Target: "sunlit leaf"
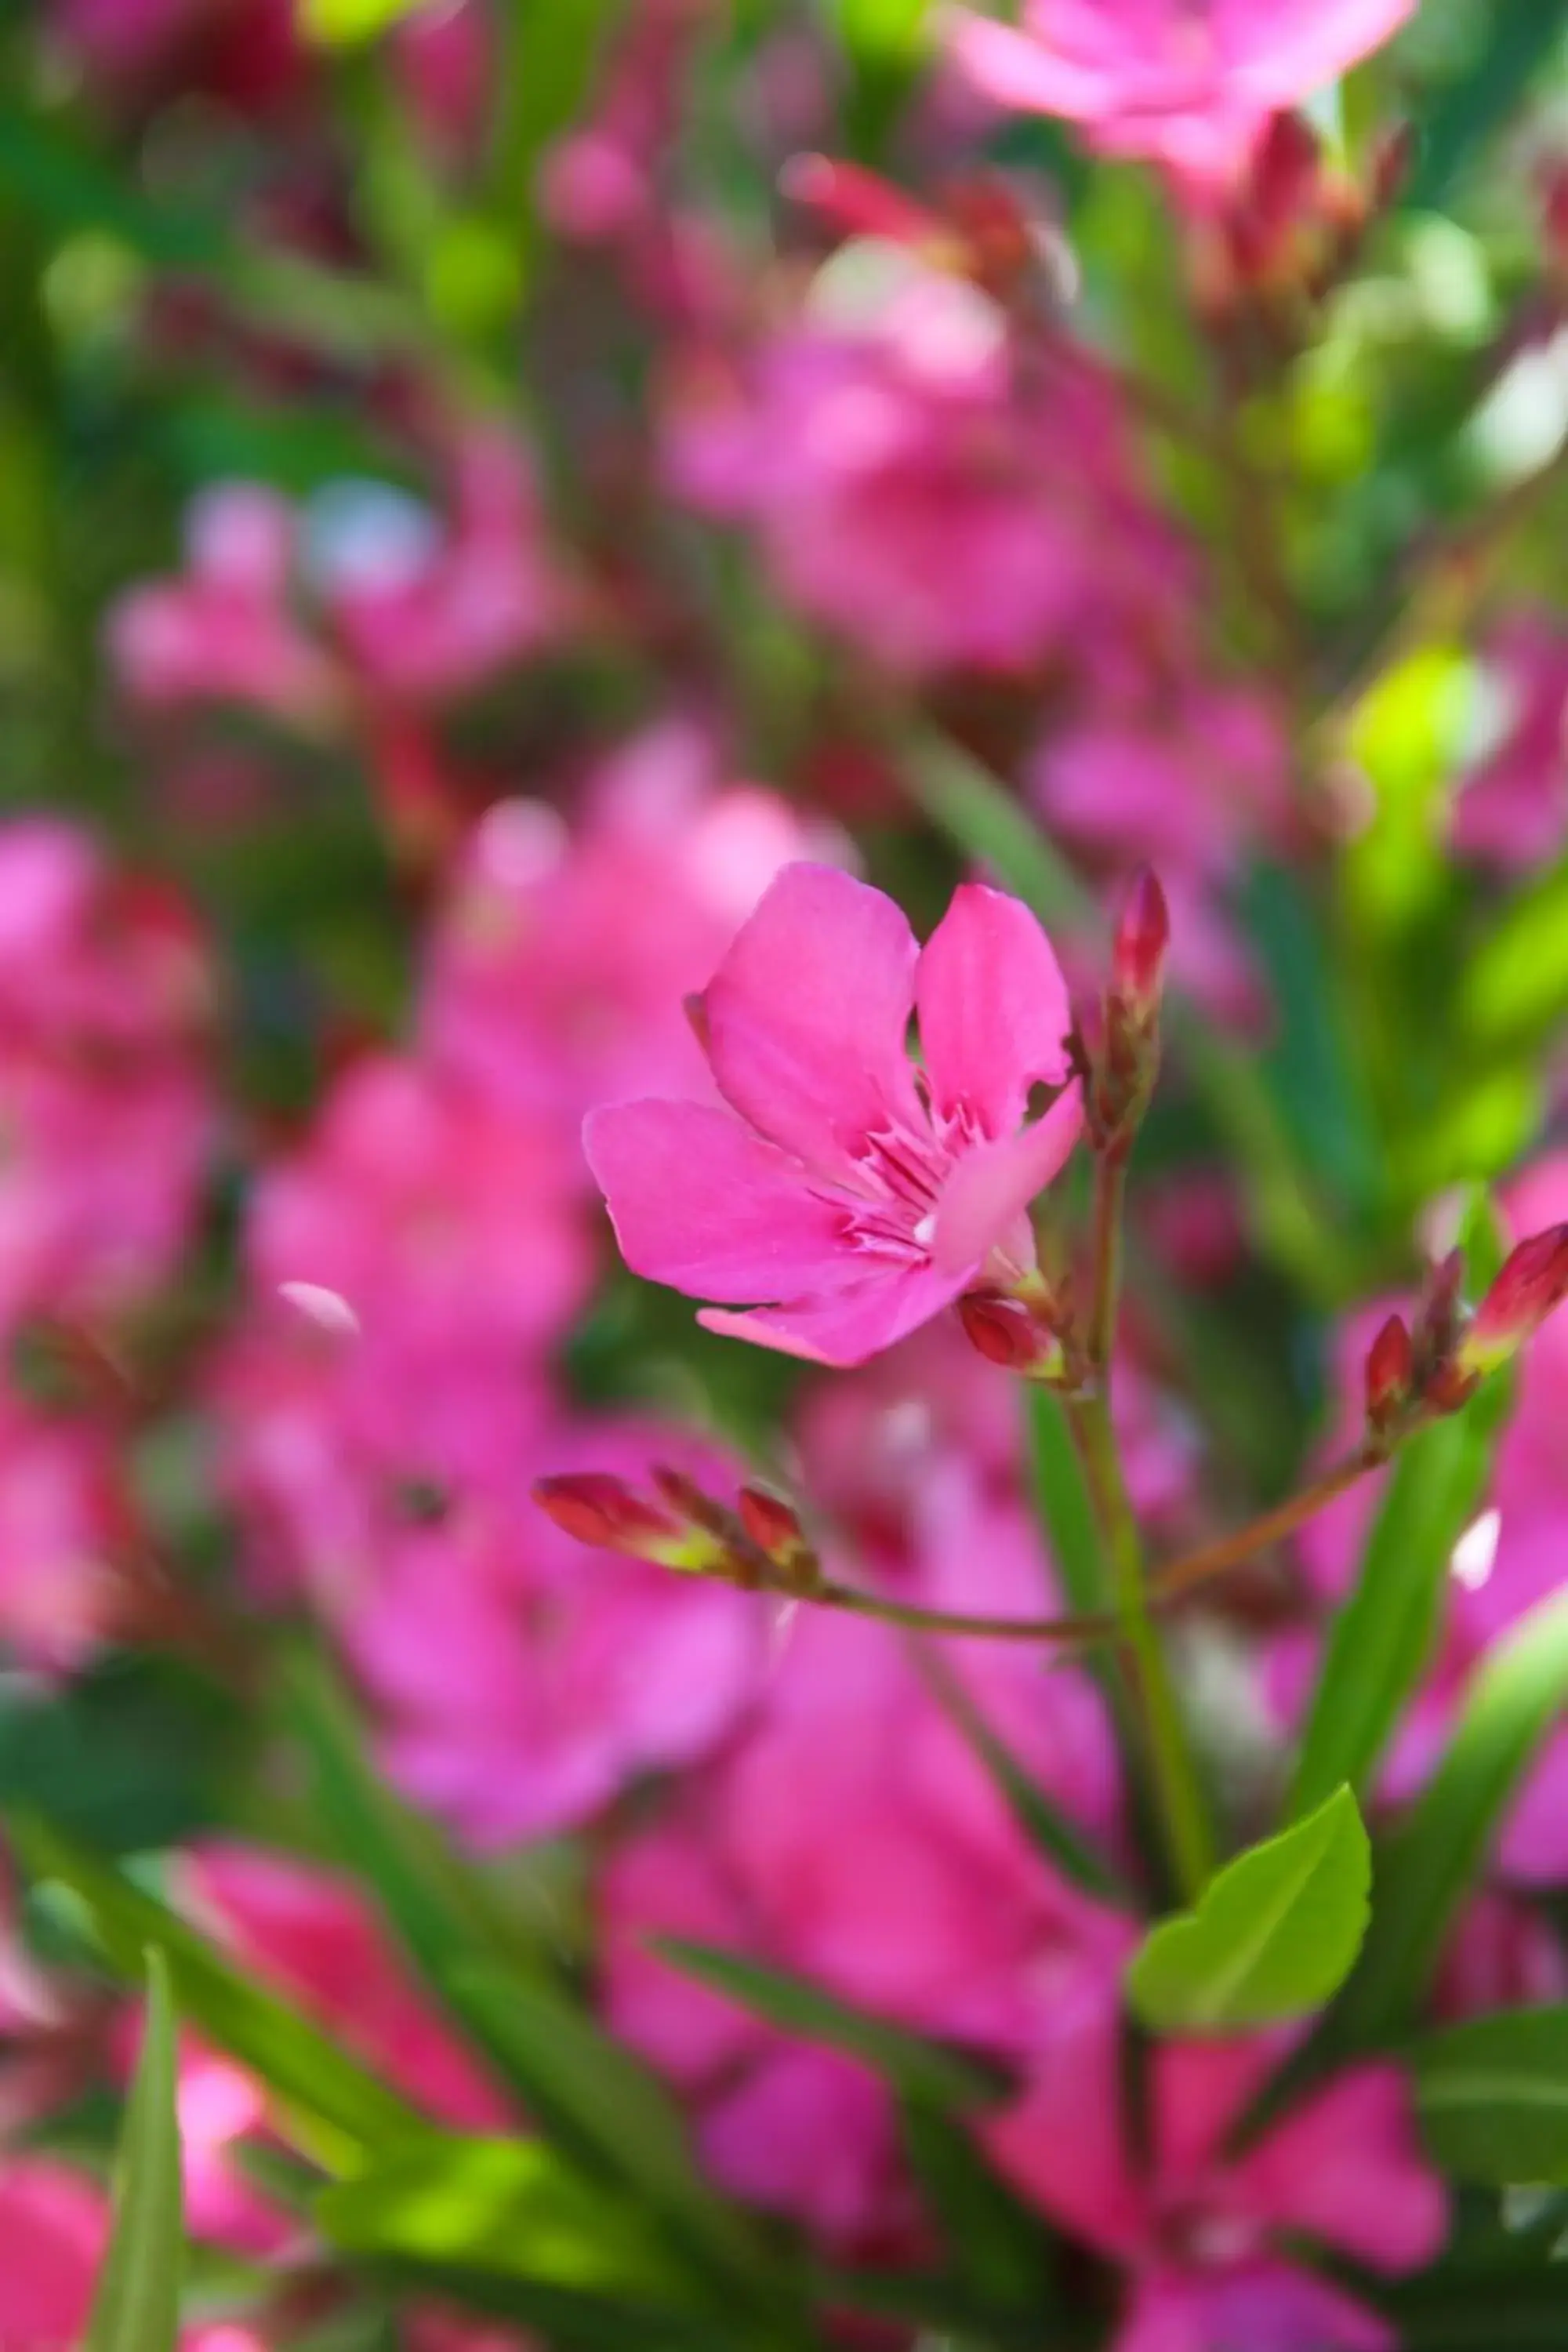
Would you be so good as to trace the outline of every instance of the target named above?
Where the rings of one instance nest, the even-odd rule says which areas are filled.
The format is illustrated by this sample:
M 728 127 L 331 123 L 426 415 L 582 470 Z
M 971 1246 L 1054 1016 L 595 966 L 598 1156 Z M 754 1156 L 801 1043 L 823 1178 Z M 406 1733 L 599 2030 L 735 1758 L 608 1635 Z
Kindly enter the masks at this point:
M 1370 1846 L 1351 1790 L 1342 1787 L 1307 1819 L 1237 1857 L 1215 1876 L 1192 1911 L 1157 1924 L 1129 1967 L 1127 1987 L 1131 2007 L 1142 2021 L 1161 2032 L 1207 2032 L 1241 2030 L 1301 2016 L 1329 2001 L 1352 1967 L 1366 1928 L 1371 1873 Z
M 161 1952 L 147 1953 L 147 2001 L 142 2050 L 125 2113 L 115 2171 L 113 2231 L 99 2278 L 83 2352 L 174 2352 L 179 2327 L 184 2255 L 180 2136 L 176 2112 L 175 2023 L 169 1972 Z M 26 2263 L 25 2249 L 10 2247 L 5 2259 Z

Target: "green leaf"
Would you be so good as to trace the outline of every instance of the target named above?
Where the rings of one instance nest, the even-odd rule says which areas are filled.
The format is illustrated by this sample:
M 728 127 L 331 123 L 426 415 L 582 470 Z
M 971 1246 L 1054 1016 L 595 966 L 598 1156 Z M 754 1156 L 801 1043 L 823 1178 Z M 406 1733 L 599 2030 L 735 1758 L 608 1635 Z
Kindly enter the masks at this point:
M 1455 1916 L 1479 1876 L 1491 1840 L 1525 1771 L 1568 1706 L 1568 1592 L 1559 1591 L 1535 1605 L 1485 1656 L 1472 1679 L 1454 1737 L 1440 1765 L 1405 1821 L 1389 1841 L 1379 1871 L 1379 1904 L 1362 1964 L 1347 1990 L 1340 2029 L 1355 2040 L 1375 2041 L 1398 2026 L 1425 1993 Z
M 490 2034 L 488 2010 L 465 1997 L 464 1971 L 487 1966 L 514 1976 L 539 1977 L 547 1963 L 524 1926 L 451 1850 L 433 1825 L 406 1807 L 379 1777 L 364 1751 L 352 1707 L 338 1680 L 320 1658 L 301 1657 L 292 1663 L 284 1676 L 288 1710 L 310 1759 L 314 1803 L 341 1855 L 371 1889 L 391 1929 L 483 2058 L 527 2098 L 535 2087 L 531 2077 L 518 2079 L 510 2042 Z
M 1476 15 L 1481 36 L 1462 70 L 1447 82 L 1418 123 L 1417 163 L 1402 194 L 1404 207 L 1413 210 L 1442 210 L 1455 177 L 1516 109 L 1562 39 L 1568 14 L 1564 0 L 1493 0 Z
M 1504 2187 L 1521 2184 L 1568 2184 L 1568 2005 L 1513 2011 L 1469 2021 L 1424 2040 L 1405 2053 L 1414 2074 L 1420 2120 L 1428 2149 L 1442 2170 L 1458 2178 Z
M 181 2153 L 175 2099 L 175 2021 L 168 1967 L 155 1948 L 146 1953 L 147 2001 L 142 2046 L 125 2114 L 116 2166 L 112 2234 L 98 2282 L 83 2352 L 174 2352 L 179 2329 L 184 2260 Z
M 1112 1606 L 1095 1515 L 1079 1457 L 1058 1398 L 1039 1384 L 1023 1383 L 1036 1505 L 1061 1589 L 1074 1614 L 1100 1614 Z M 1106 1648 L 1091 1650 L 1085 1664 L 1103 1689 L 1125 1760 L 1142 1756 L 1136 1713 L 1116 1656 Z
M 989 868 L 1047 925 L 1079 922 L 1093 905 L 1087 892 L 1023 803 L 998 779 L 951 739 L 931 730 L 899 740 L 892 748 L 908 791 L 935 825 L 968 860 Z
M 1511 1400 L 1510 1384 L 1500 1380 L 1484 1385 L 1461 1412 L 1418 1431 L 1402 1448 L 1388 1478 L 1350 1596 L 1332 1620 L 1303 1736 L 1288 1809 L 1290 1819 L 1301 1819 L 1342 1782 L 1364 1792 L 1432 1654 L 1454 1548 L 1487 1493 L 1497 1437 Z
M 210 2042 L 250 2068 L 277 2093 L 284 2111 L 281 2118 L 302 2150 L 332 2172 L 356 2168 L 365 2151 L 430 2133 L 427 2122 L 326 2034 L 221 1955 L 171 1909 L 37 1816 L 14 1816 L 8 1823 L 18 1859 L 37 1886 L 64 1889 L 107 1964 L 129 1980 L 140 1976 L 143 1951 L 155 1947 L 164 1958 L 180 2011 Z
M 613 2198 L 602 2183 L 577 2172 L 546 2142 L 440 2137 L 395 2154 L 351 2180 L 332 2185 L 315 2200 L 318 2221 L 332 2242 L 351 2252 L 401 2255 L 495 2272 L 590 2292 L 680 2296 L 680 2273 L 660 2248 L 656 2231 L 630 2201 Z
M 506 10 L 502 26 L 504 45 L 491 178 L 492 209 L 515 235 L 517 257 L 526 277 L 537 265 L 544 236 L 537 205 L 537 177 L 542 159 L 553 140 L 584 114 L 606 36 L 611 35 L 620 14 L 616 0 L 570 0 L 570 5 L 547 5 L 536 3 Z
M 654 1948 L 678 1969 L 719 1990 L 789 2034 L 839 2049 L 870 2067 L 905 2096 L 941 2109 L 971 2107 L 994 2099 L 1002 2086 L 993 2071 L 949 2048 L 840 2001 L 814 1984 L 786 1972 L 687 1938 L 654 1937 Z
M 1458 978 L 1458 993 L 1460 1021 L 1468 1042 L 1489 1063 L 1500 1052 L 1537 1043 L 1558 1026 L 1568 1009 L 1568 863 L 1542 877 L 1501 911 L 1489 915 L 1483 940 Z
M 1237 1857 L 1215 1876 L 1193 1911 L 1160 1923 L 1151 1932 L 1128 1970 L 1127 1987 L 1132 2009 L 1143 2022 L 1160 2032 L 1236 2031 L 1304 2015 L 1327 2001 L 1348 1976 L 1366 1929 L 1371 1874 L 1369 1843 L 1350 1789 L 1342 1787 L 1310 1817 Z
M 902 2136 L 912 2172 L 936 2216 L 954 2284 L 982 2306 L 1034 2318 L 1034 2340 L 1038 2340 L 1040 2313 L 1051 2301 L 1051 2242 L 1037 2216 L 990 2168 L 959 2121 L 918 2101 L 904 2101 L 901 2110 Z
M 635 2189 L 647 2209 L 662 2214 L 689 2246 L 730 2274 L 762 2282 L 767 2266 L 753 2232 L 742 2216 L 710 2189 L 691 2158 L 681 2116 L 659 2082 L 570 1999 L 536 1980 L 514 1979 L 487 1968 L 468 1968 L 453 1979 L 466 2016 L 479 2024 L 491 2045 L 502 2053 L 532 2106 L 571 2156 Z
M 306 38 L 326 47 L 346 47 L 369 41 L 422 5 L 424 0 L 297 0 L 298 21 Z

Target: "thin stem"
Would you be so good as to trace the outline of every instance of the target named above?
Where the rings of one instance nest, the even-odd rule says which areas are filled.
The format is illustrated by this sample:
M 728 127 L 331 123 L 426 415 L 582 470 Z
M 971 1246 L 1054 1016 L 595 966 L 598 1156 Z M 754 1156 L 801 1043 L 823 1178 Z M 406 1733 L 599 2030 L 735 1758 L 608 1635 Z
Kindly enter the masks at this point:
M 1068 1421 L 1079 1451 L 1110 1570 L 1111 1587 L 1139 1707 L 1149 1776 L 1176 1884 L 1187 1899 L 1195 1898 L 1211 1875 L 1216 1859 L 1204 1797 L 1169 1670 L 1148 1608 L 1141 1534 L 1126 1492 L 1106 1396 L 1097 1391 L 1068 1402 Z
M 1087 1646 L 1096 1642 L 1119 1638 L 1122 1630 L 1119 1618 L 1092 1614 L 1032 1618 L 1002 1618 L 926 1609 L 829 1580 L 798 1597 L 921 1633 Z
M 1238 1529 L 1163 1566 L 1151 1578 L 1147 1593 L 1152 1606 L 1162 1608 L 1202 1584 L 1242 1564 L 1263 1549 L 1292 1532 L 1388 1458 L 1362 1446 L 1340 1461 L 1306 1487 Z
M 1121 1234 L 1126 1180 L 1126 1151 L 1115 1149 L 1100 1153 L 1096 1162 L 1094 1207 L 1092 1286 L 1089 1324 L 1087 1339 L 1088 1351 L 1101 1391 L 1108 1393 L 1121 1279 Z

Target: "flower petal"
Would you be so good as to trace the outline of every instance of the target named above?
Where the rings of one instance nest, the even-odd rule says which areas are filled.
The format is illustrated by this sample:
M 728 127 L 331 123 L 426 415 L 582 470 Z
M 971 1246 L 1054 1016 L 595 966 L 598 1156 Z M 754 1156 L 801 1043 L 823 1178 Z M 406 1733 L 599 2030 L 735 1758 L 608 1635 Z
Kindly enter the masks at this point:
M 945 1278 L 929 1266 L 877 1276 L 834 1297 L 738 1315 L 717 1309 L 703 1311 L 697 1319 L 705 1328 L 808 1361 L 837 1368 L 853 1368 L 889 1347 L 952 1303 L 967 1284 L 968 1269 Z
M 934 1265 L 944 1276 L 979 1266 L 993 1247 L 1010 1238 L 1010 1231 L 1034 1197 L 1059 1172 L 1083 1127 L 1081 1092 L 1076 1081 L 1066 1088 L 1037 1122 L 1001 1140 L 978 1144 L 957 1162 L 944 1187 L 937 1208 L 931 1247 Z
M 1067 986 L 1048 940 L 1030 909 L 1016 898 L 977 884 L 962 885 L 921 956 L 915 986 L 921 1043 L 937 1110 L 946 1115 L 969 1106 L 993 1138 L 1010 1134 L 1024 1116 L 1029 1087 L 1037 1081 L 1058 1086 L 1068 1074 L 1067 1042 L 1071 1015 Z
M 635 1272 L 695 1297 L 744 1304 L 843 1286 L 864 1278 L 864 1262 L 840 1241 L 841 1213 L 808 1189 L 805 1170 L 722 1110 L 686 1102 L 647 1100 L 604 1108 L 590 1114 L 584 1129 L 584 1150 L 607 1203 L 623 1256 Z
M 1059 116 L 1067 120 L 1090 121 L 1114 108 L 1116 86 L 1105 68 L 1062 55 L 1021 30 L 963 6 L 943 10 L 941 27 L 945 49 L 962 73 L 974 87 L 1004 107 Z
M 779 874 L 737 935 L 703 997 L 710 1056 L 718 1085 L 728 1100 L 759 1132 L 818 1169 L 846 1176 L 850 1157 L 867 1134 L 887 1125 L 891 1116 L 909 1122 L 919 1118 L 906 1043 L 919 950 L 904 915 L 892 900 L 837 868 L 794 863 Z
M 1394 2276 L 1435 2259 L 1447 2231 L 1447 2203 L 1442 2182 L 1421 2158 L 1405 2080 L 1392 2064 L 1366 2064 L 1351 2070 L 1283 2119 L 1237 2165 L 1234 2177 L 1237 2196 L 1261 2221 L 1305 2232 L 1375 2270 Z

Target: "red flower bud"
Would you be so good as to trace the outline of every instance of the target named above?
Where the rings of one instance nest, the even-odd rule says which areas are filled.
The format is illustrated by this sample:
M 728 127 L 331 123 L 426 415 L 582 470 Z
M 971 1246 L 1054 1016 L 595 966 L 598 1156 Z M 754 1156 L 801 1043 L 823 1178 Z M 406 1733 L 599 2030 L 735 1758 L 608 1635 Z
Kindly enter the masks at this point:
M 1302 215 L 1317 191 L 1321 144 L 1306 118 L 1289 110 L 1273 114 L 1253 161 L 1244 202 L 1247 203 L 1255 222 L 1267 232 L 1276 232 L 1295 223 Z
M 1117 927 L 1111 956 L 1112 995 L 1140 1026 L 1148 1027 L 1157 1011 L 1163 988 L 1163 973 L 1171 936 L 1169 912 L 1163 888 L 1152 869 L 1141 867 L 1134 877 Z
M 650 1472 L 652 1482 L 662 1501 L 680 1520 L 711 1534 L 723 1536 L 730 1532 L 733 1523 L 724 1510 L 685 1473 L 663 1464 L 653 1465 Z
M 973 1348 L 989 1361 L 1036 1380 L 1054 1378 L 1062 1370 L 1065 1360 L 1061 1341 L 1019 1302 L 997 1295 L 977 1292 L 965 1295 L 957 1304 L 960 1321 Z
M 1384 1321 L 1373 1342 L 1364 1363 L 1366 1422 L 1373 1432 L 1382 1432 L 1410 1400 L 1414 1379 L 1414 1349 L 1409 1331 L 1402 1318 L 1394 1313 Z
M 1568 1293 L 1568 1223 L 1561 1223 L 1520 1243 L 1507 1259 L 1458 1344 L 1458 1361 L 1466 1371 L 1483 1376 L 1500 1367 L 1531 1338 Z
M 807 1549 L 805 1536 L 798 1516 L 790 1505 L 763 1488 L 749 1485 L 739 1491 L 738 1514 L 748 1536 L 769 1557 L 788 1557 Z
M 674 1522 L 637 1495 L 623 1480 L 610 1474 L 594 1472 L 547 1476 L 534 1483 L 531 1498 L 562 1530 L 584 1544 L 644 1557 L 679 1538 L 679 1531 Z

